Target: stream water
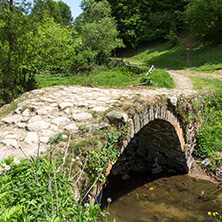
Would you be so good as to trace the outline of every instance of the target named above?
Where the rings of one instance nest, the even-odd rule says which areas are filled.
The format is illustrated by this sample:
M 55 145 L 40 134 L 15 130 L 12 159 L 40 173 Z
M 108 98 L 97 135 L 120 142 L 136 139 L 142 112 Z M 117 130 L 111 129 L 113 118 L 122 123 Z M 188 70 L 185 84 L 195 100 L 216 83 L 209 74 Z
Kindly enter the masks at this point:
M 107 209 L 106 201 L 108 197 L 113 198 L 109 208 L 110 215 L 108 220 L 111 222 L 115 217 L 117 222 L 187 222 L 201 222 L 212 221 L 208 215 L 208 211 L 222 213 L 222 192 L 219 191 L 212 195 L 219 188 L 218 184 L 206 180 L 202 180 L 188 175 L 171 175 L 165 173 L 150 177 L 146 175 L 142 175 L 131 177 L 131 179 L 126 181 L 122 181 L 121 178 L 114 177 L 109 179 L 109 183 L 104 192 L 102 203 L 103 209 Z

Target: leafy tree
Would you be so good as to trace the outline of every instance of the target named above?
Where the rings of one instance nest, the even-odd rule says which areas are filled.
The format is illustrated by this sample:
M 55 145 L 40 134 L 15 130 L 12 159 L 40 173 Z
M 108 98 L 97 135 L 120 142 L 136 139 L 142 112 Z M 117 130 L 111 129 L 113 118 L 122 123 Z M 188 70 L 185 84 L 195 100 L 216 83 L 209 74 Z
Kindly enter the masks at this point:
M 73 20 L 70 8 L 67 4 L 61 1 L 57 2 L 53 0 L 36 0 L 32 9 L 32 12 L 31 12 L 33 16 L 36 16 L 38 21 L 41 21 L 48 17 L 52 17 L 56 23 L 59 23 L 65 25 L 71 25 Z
M 139 44 L 145 41 L 149 41 L 162 39 L 171 32 L 176 32 L 180 29 L 183 24 L 182 17 L 182 12 L 184 11 L 184 7 L 187 3 L 183 0 L 174 1 L 170 0 L 139 0 L 141 1 L 133 0 L 108 0 L 111 6 L 112 12 L 112 16 L 116 18 L 120 35 L 119 35 L 124 41 L 128 45 L 135 47 Z M 102 1 L 98 0 L 96 1 Z
M 185 19 L 190 31 L 193 35 L 199 37 L 197 38 L 204 41 L 213 42 L 217 42 L 221 43 L 222 41 L 222 27 L 221 23 L 222 19 L 222 0 L 190 0 L 190 1 L 185 11 Z
M 48 18 L 42 19 L 42 22 L 36 22 L 35 17 L 28 12 L 30 12 L 29 5 L 24 2 L 19 4 L 15 0 L 6 1 L 8 0 L 1 0 L 0 21 L 0 97 L 0 105 L 11 102 L 15 97 L 24 92 L 35 88 L 37 85 L 35 78 L 36 74 L 43 70 L 68 69 L 71 65 L 75 51 L 75 42 L 73 36 L 74 31 L 71 28 L 67 29 L 62 25 L 55 23 L 53 18 Z
M 29 42 L 28 34 L 31 30 L 34 32 L 34 27 L 30 18 L 30 16 L 24 14 L 30 9 L 26 7 L 30 6 L 24 1 L 20 3 L 12 0 L 2 0 L 0 3 L 0 44 L 1 48 L 0 57 L 0 103 L 9 102 L 19 94 L 25 91 L 32 89 L 36 86 L 35 78 L 34 77 L 37 71 L 35 64 L 31 62 L 37 58 L 30 54 L 27 43 Z
M 89 68 L 93 65 L 97 63 L 98 64 L 106 60 L 111 54 L 114 49 L 118 47 L 124 47 L 121 39 L 117 38 L 118 34 L 117 27 L 116 23 L 114 19 L 111 15 L 111 9 L 109 4 L 107 0 L 104 0 L 98 3 L 93 0 L 83 0 L 81 6 L 83 11 L 81 15 L 76 19 L 76 29 L 79 35 L 79 40 L 80 44 L 78 48 L 77 64 L 81 65 L 84 68 Z
M 54 22 L 53 18 L 46 18 L 43 22 L 39 23 L 35 33 L 31 32 L 28 34 L 30 39 L 31 39 L 30 44 L 30 50 L 32 50 L 32 54 L 39 58 L 39 60 L 35 61 L 37 67 L 39 71 L 44 70 L 68 70 L 72 64 L 75 53 L 75 48 L 77 44 L 73 35 L 75 34 L 75 30 L 72 28 L 67 29 L 62 25 L 58 24 Z

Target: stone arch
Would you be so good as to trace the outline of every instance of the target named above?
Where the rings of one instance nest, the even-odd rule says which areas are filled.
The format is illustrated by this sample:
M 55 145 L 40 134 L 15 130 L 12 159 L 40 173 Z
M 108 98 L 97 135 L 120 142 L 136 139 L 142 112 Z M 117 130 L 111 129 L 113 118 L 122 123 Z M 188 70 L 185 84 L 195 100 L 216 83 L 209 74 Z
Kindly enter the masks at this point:
M 130 171 L 148 171 L 160 166 L 158 164 L 169 169 L 178 170 L 188 173 L 189 167 L 187 164 L 186 149 L 186 142 L 185 133 L 184 133 L 179 120 L 173 109 L 166 104 L 160 103 L 156 103 L 153 105 L 144 105 L 142 109 L 129 117 L 128 122 L 131 128 L 128 140 L 122 141 L 122 145 L 121 154 L 117 162 L 114 166 L 112 172 L 115 174 L 124 174 Z

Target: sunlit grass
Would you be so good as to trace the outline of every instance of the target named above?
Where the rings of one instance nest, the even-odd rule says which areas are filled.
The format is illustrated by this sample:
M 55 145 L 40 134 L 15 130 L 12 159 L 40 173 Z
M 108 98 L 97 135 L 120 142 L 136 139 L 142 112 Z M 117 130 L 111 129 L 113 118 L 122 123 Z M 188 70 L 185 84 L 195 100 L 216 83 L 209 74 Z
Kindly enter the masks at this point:
M 193 81 L 194 89 L 199 90 L 203 89 L 214 90 L 221 90 L 222 88 L 222 81 L 219 79 L 212 79 L 196 77 L 188 77 Z
M 169 42 L 158 42 L 160 43 L 151 44 L 145 47 L 143 46 L 135 50 L 125 52 L 125 58 L 129 61 L 133 63 L 141 63 L 149 65 L 154 65 L 160 68 L 177 69 L 181 70 L 182 69 L 190 68 L 192 70 L 204 72 L 210 72 L 214 71 L 218 69 L 222 69 L 222 46 L 198 46 L 193 48 L 189 50 L 189 58 L 190 66 L 188 66 L 187 61 L 187 50 L 185 45 L 181 41 L 178 45 L 174 46 Z

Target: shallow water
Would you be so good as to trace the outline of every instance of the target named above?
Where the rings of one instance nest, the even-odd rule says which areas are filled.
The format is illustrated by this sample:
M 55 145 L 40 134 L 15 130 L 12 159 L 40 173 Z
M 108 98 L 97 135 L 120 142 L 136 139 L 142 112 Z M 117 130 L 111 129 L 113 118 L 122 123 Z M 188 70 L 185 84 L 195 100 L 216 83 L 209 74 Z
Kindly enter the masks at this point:
M 172 176 L 164 174 L 166 175 L 160 175 L 155 178 L 149 178 L 146 176 L 139 176 L 127 181 L 122 181 L 117 178 L 112 178 L 108 187 L 104 191 L 103 203 L 109 196 L 113 200 L 109 207 L 110 216 L 108 220 L 112 222 L 115 217 L 118 222 L 159 222 L 157 221 L 166 222 L 201 222 L 212 221 L 210 217 L 207 215 L 208 211 L 216 211 L 222 214 L 222 192 L 220 191 L 212 195 L 211 194 L 219 188 L 217 184 L 207 180 L 203 180 L 185 175 L 176 175 Z

